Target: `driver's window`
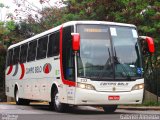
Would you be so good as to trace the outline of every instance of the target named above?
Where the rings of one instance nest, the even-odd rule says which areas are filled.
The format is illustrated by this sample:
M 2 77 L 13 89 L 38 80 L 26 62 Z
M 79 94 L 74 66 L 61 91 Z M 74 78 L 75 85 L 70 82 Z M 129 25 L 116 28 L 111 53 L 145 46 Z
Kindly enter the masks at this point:
M 75 74 L 74 63 L 74 57 L 73 53 L 74 53 L 72 49 L 72 38 L 71 34 L 73 31 L 73 27 L 70 26 L 68 27 L 63 28 L 63 36 L 62 51 L 62 58 L 63 68 L 64 78 L 68 80 L 75 81 L 75 76 L 74 72 Z

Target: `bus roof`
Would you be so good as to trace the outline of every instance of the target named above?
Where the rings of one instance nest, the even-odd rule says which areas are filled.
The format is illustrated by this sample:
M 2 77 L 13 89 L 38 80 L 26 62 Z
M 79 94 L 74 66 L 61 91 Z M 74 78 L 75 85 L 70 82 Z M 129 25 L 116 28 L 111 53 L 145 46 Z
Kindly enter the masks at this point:
M 51 33 L 58 30 L 63 26 L 64 27 L 72 25 L 81 24 L 102 24 L 109 25 L 122 26 L 131 27 L 135 27 L 136 29 L 136 26 L 132 24 L 120 23 L 114 22 L 100 21 L 69 21 L 71 22 L 67 22 L 63 24 L 51 29 L 41 33 L 29 38 L 22 41 L 18 43 L 12 45 L 7 49 L 10 49 L 22 44 L 27 43 L 25 42 L 29 42 L 33 40 L 38 39 L 38 38 Z

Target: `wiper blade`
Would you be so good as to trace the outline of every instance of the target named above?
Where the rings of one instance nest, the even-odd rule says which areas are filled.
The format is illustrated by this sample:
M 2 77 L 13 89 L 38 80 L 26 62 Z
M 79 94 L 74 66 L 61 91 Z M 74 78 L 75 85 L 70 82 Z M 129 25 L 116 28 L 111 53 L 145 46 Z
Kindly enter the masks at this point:
M 104 66 L 97 78 L 97 80 L 103 79 L 102 78 L 103 76 L 107 67 L 112 65 L 110 64 L 111 62 L 111 56 L 109 48 L 108 47 L 108 51 L 109 57 Z
M 113 59 L 115 64 L 119 64 L 123 70 L 124 73 L 125 71 L 125 75 L 122 74 L 124 78 L 125 76 L 127 80 L 131 80 L 131 77 L 128 73 L 126 69 L 123 65 L 123 64 L 120 63 L 118 59 L 115 47 L 114 46 L 114 50 L 115 54 L 114 52 L 115 56 L 114 54 Z
M 123 70 L 123 71 L 125 74 L 122 73 L 122 75 L 124 78 L 125 76 L 127 80 L 131 80 L 131 77 L 128 73 L 126 69 L 123 64 L 119 63 L 119 64 Z

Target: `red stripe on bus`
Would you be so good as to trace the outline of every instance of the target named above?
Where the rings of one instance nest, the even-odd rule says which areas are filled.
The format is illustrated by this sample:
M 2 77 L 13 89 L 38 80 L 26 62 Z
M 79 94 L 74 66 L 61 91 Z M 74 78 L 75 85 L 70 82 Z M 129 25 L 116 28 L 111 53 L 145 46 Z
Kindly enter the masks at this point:
M 14 65 L 10 65 L 9 68 L 8 73 L 7 71 L 7 75 L 8 75 L 12 72 L 13 66 Z
M 67 80 L 64 78 L 63 69 L 63 67 L 62 58 L 63 60 L 62 55 L 62 44 L 63 30 L 63 25 L 60 29 L 60 65 L 61 71 L 60 69 L 61 73 L 61 76 L 63 84 L 65 84 L 71 86 L 75 86 L 76 85 L 75 82 Z
M 21 68 L 21 75 L 19 79 L 21 80 L 24 76 L 25 70 L 24 64 L 20 64 Z

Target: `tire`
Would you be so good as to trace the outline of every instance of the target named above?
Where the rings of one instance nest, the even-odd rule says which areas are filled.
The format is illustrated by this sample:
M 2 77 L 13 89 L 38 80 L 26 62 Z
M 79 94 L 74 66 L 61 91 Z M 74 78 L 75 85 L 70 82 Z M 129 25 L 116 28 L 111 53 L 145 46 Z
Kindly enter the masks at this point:
M 19 92 L 17 88 L 15 90 L 15 100 L 17 105 L 29 105 L 30 101 L 26 99 L 19 98 Z
M 55 110 L 55 108 L 53 102 L 49 102 L 49 109 L 51 110 Z
M 50 103 L 51 108 L 58 112 L 66 112 L 68 107 L 68 105 L 63 103 L 60 103 L 59 98 L 59 94 L 57 89 L 53 91 L 52 100 Z M 52 106 L 53 106 L 53 107 L 52 108 Z
M 115 112 L 116 108 L 117 110 L 118 105 L 106 105 L 108 106 L 103 106 L 103 108 L 104 112 L 108 113 L 112 113 Z

